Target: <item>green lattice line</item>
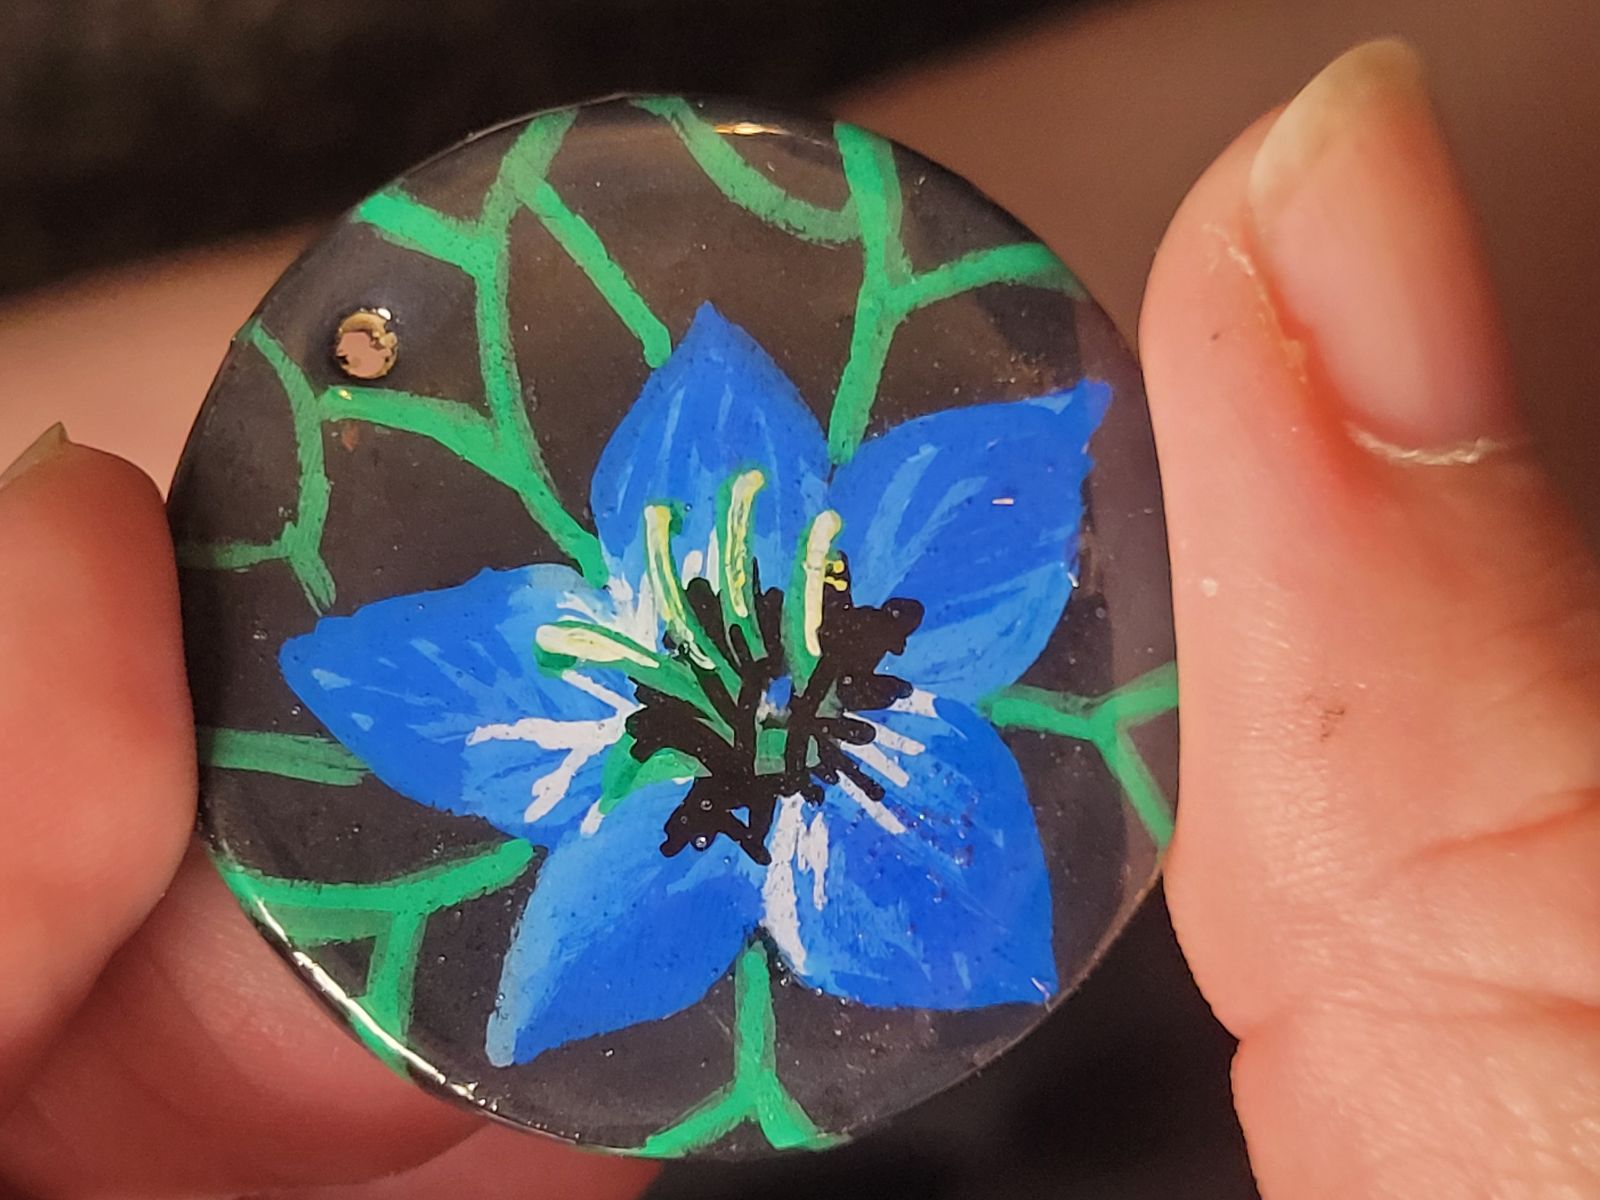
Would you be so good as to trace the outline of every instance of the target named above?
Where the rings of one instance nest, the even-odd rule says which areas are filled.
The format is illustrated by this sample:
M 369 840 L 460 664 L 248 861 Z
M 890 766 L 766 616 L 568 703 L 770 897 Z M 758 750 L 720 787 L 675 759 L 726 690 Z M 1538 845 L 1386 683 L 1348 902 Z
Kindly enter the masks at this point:
M 351 1019 L 359 1035 L 391 1065 L 400 1061 L 409 1024 L 411 991 L 426 918 L 432 912 L 503 887 L 519 877 L 534 853 L 524 842 L 513 842 L 468 862 L 414 873 L 382 884 L 322 884 L 265 877 L 224 859 L 218 862 L 231 887 L 258 919 L 275 921 L 295 945 L 310 946 L 375 937 L 366 993 L 352 1000 Z M 671 1125 L 648 1138 L 635 1152 L 654 1157 L 677 1157 L 708 1146 L 750 1121 L 775 1148 L 822 1148 L 841 1140 L 818 1129 L 778 1076 L 767 951 L 759 942 L 743 952 L 736 966 L 733 1080 Z M 1165 850 L 1172 833 L 1172 814 L 1129 731 L 1176 708 L 1177 672 L 1170 663 L 1100 697 L 1072 696 L 1023 685 L 1002 689 L 980 705 L 997 727 L 1045 732 L 1089 742 L 1098 750 L 1158 848 Z M 362 763 L 336 743 L 318 737 L 238 730 L 202 729 L 201 760 L 216 767 L 264 773 L 334 785 L 352 785 L 366 776 Z
M 269 774 L 311 782 L 341 786 L 352 786 L 361 782 L 368 774 L 365 764 L 338 743 L 316 736 L 202 727 L 197 732 L 200 761 L 214 767 Z
M 508 151 L 474 221 L 463 221 L 434 210 L 395 188 L 369 198 L 352 215 L 389 241 L 457 268 L 472 281 L 479 361 L 488 418 L 459 402 L 371 387 L 331 387 L 317 394 L 303 371 L 257 321 L 240 334 L 267 359 L 291 404 L 299 462 L 297 512 L 273 542 L 188 545 L 179 550 L 183 566 L 240 569 L 275 560 L 286 562 L 319 612 L 332 604 L 336 588 L 319 551 L 331 492 L 325 468 L 322 425 L 329 420 L 359 420 L 431 438 L 517 494 L 533 519 L 592 582 L 603 583 L 605 568 L 597 539 L 568 512 L 557 498 L 528 414 L 529 398 L 513 350 L 508 307 L 510 224 L 525 206 L 575 261 L 639 341 L 648 365 L 660 365 L 671 351 L 670 337 L 590 226 L 569 208 L 543 177 L 575 116 L 568 111 L 535 118 Z
M 331 494 L 325 463 L 324 425 L 350 419 L 430 439 L 517 494 L 532 518 L 593 582 L 603 582 L 604 566 L 597 539 L 563 506 L 553 488 L 529 414 L 530 396 L 514 354 L 508 305 L 511 223 L 523 211 L 537 219 L 586 275 L 654 368 L 671 354 L 671 337 L 591 226 L 567 206 L 545 177 L 576 114 L 565 112 L 536 117 L 508 151 L 475 219 L 450 217 L 396 188 L 371 197 L 352 216 L 391 243 L 450 265 L 467 276 L 473 287 L 478 358 L 487 415 L 455 400 L 360 386 L 315 388 L 297 363 L 257 321 L 239 335 L 270 365 L 291 408 L 299 473 L 295 511 L 272 541 L 189 544 L 179 549 L 184 566 L 243 571 L 268 561 L 286 563 L 318 612 L 332 605 L 337 591 L 321 550 Z M 1032 241 L 980 250 L 923 272 L 913 271 L 901 237 L 903 200 L 892 148 L 881 138 L 841 123 L 835 131 L 850 197 L 840 209 L 828 208 L 789 194 L 743 157 L 729 138 L 740 130 L 709 125 L 682 99 L 647 99 L 635 103 L 668 123 L 707 177 L 728 200 L 776 227 L 817 245 L 859 245 L 863 268 L 849 355 L 837 385 L 828 432 L 832 461 L 847 461 L 863 439 L 895 334 L 908 317 L 926 306 L 978 288 L 1000 284 L 1046 287 L 1081 297 L 1081 288 L 1051 252 Z M 298 946 L 373 939 L 366 987 L 348 1011 L 360 1035 L 391 1065 L 404 1060 L 417 958 L 428 918 L 439 910 L 505 887 L 525 872 L 535 851 L 519 840 L 466 860 L 374 884 L 321 883 L 266 877 L 224 858 L 217 865 L 245 906 Z M 778 1078 L 767 950 L 756 943 L 736 963 L 733 1079 L 682 1119 L 651 1137 L 637 1152 L 669 1158 L 707 1145 L 753 1121 L 775 1147 L 830 1145 Z M 1035 729 L 1090 741 L 1100 751 L 1159 846 L 1170 836 L 1171 818 L 1128 730 L 1176 704 L 1170 668 L 1094 701 L 1018 687 L 991 696 L 986 711 L 1002 727 Z M 213 766 L 349 787 L 366 777 L 365 767 L 339 745 L 318 737 L 238 730 L 201 730 L 201 757 Z
M 726 198 L 765 221 L 816 244 L 861 243 L 863 272 L 848 358 L 835 392 L 828 430 L 830 456 L 836 464 L 848 460 L 862 441 L 894 337 L 907 318 L 926 306 L 984 286 L 1004 284 L 1046 287 L 1083 299 L 1082 287 L 1054 253 L 1038 242 L 1016 243 L 980 250 L 922 273 L 913 272 L 901 238 L 903 200 L 892 145 L 881 137 L 846 123 L 836 124 L 835 136 L 851 198 L 842 209 L 831 209 L 798 199 L 782 189 L 741 156 L 725 134 L 702 120 L 688 102 L 678 98 L 647 98 L 634 103 L 669 122 L 704 173 Z
M 821 1132 L 783 1085 L 776 1071 L 776 1027 L 772 1005 L 768 951 L 763 943 L 747 946 L 736 962 L 734 974 L 735 1016 L 733 1031 L 733 1080 L 675 1123 L 650 1136 L 635 1152 L 649 1157 L 678 1157 L 716 1142 L 746 1122 L 756 1123 L 769 1144 L 778 1149 L 819 1149 L 843 1140 Z
M 1160 850 L 1165 850 L 1173 833 L 1173 816 L 1153 776 L 1132 740 L 1131 729 L 1176 708 L 1178 701 L 1176 664 L 1167 664 L 1099 698 L 1072 696 L 1021 685 L 1004 689 L 987 698 L 980 707 L 1001 728 L 1029 729 L 1086 741 L 1094 745 L 1121 786 L 1131 806 Z
M 521 210 L 531 213 L 575 262 L 638 342 L 647 365 L 659 366 L 671 352 L 671 336 L 591 226 L 568 206 L 545 177 L 576 115 L 568 110 L 535 118 L 507 152 L 474 220 L 441 213 L 395 187 L 368 198 L 351 217 L 394 244 L 453 266 L 473 284 L 478 355 L 488 417 L 457 401 L 378 388 L 334 386 L 318 392 L 284 349 L 257 321 L 246 326 L 240 337 L 266 358 L 290 403 L 296 441 L 299 477 L 295 513 L 270 542 L 188 543 L 178 549 L 185 567 L 240 570 L 275 561 L 287 564 L 315 609 L 323 612 L 334 602 L 337 588 L 320 550 L 332 492 L 326 469 L 323 427 L 329 421 L 357 420 L 432 439 L 518 495 L 530 515 L 590 581 L 603 583 L 605 568 L 598 540 L 565 508 L 556 494 L 529 416 L 529 393 L 513 351 L 508 302 L 511 222 Z M 635 102 L 668 122 L 710 180 L 733 203 L 805 240 L 826 244 L 860 242 L 864 270 L 848 359 L 836 391 L 828 431 L 830 453 L 836 463 L 848 459 L 862 440 L 894 335 L 911 313 L 944 299 L 993 284 L 1033 285 L 1082 294 L 1074 278 L 1048 249 L 1034 241 L 989 248 L 920 273 L 912 271 L 899 234 L 903 204 L 892 149 L 885 140 L 847 124 L 835 128 L 851 198 L 841 210 L 819 206 L 788 193 L 747 162 L 718 128 L 705 123 L 685 100 L 660 98 Z
M 635 106 L 667 121 L 711 183 L 730 201 L 768 223 L 814 244 L 840 244 L 859 240 L 860 232 L 852 201 L 842 209 L 831 209 L 793 196 L 750 163 L 735 148 L 729 134 L 739 127 L 716 127 L 704 121 L 689 102 L 677 97 L 647 97 L 634 101 Z
M 498 891 L 518 879 L 533 861 L 534 847 L 517 839 L 472 856 L 377 883 L 331 883 L 271 877 L 248 868 L 220 854 L 213 858 L 227 885 L 255 920 L 278 929 L 296 947 L 314 948 L 322 945 L 371 940 L 372 948 L 365 988 L 360 995 L 348 997 L 345 1012 L 359 1038 L 396 1070 L 402 1067 L 411 1018 L 416 968 L 428 919 L 435 913 Z

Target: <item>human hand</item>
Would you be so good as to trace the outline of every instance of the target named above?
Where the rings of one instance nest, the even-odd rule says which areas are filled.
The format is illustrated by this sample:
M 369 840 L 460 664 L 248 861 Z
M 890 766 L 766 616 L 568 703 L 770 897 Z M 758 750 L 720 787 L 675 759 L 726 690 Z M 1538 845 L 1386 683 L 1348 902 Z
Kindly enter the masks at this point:
M 1335 70 L 1278 130 L 1280 173 L 1250 168 L 1267 130 L 1254 128 L 1206 175 L 1172 227 L 1151 284 L 1142 339 L 1169 498 L 1184 692 L 1185 795 L 1168 883 L 1174 917 L 1202 988 L 1243 1042 L 1237 1078 L 1240 1109 L 1267 1197 L 1576 1194 L 1594 1184 L 1600 1050 L 1594 727 L 1600 696 L 1596 571 L 1520 440 L 1489 292 L 1441 143 L 1396 51 L 1370 51 Z M 0 849 L 0 905 L 11 915 L 0 952 L 0 1173 L 41 1196 L 238 1194 L 419 1197 L 526 1178 L 553 1196 L 625 1196 L 642 1188 L 649 1169 L 479 1125 L 398 1083 L 323 1017 L 251 930 L 201 857 L 181 859 L 194 812 L 192 739 L 181 671 L 170 549 L 154 489 L 125 463 L 68 446 L 0 489 L 0 799 L 12 835 Z M 1284 131 L 1313 131 L 1320 155 Z
M 149 479 L 122 460 L 48 436 L 0 489 L 0 810 L 7 828 L 0 853 L 0 1196 L 111 1198 L 256 1195 L 391 1200 L 471 1192 L 502 1195 L 519 1180 L 537 1194 L 582 1200 L 618 1200 L 641 1192 L 655 1169 L 645 1162 L 595 1156 L 483 1122 L 398 1080 L 333 1023 L 254 931 L 202 852 L 189 848 L 195 805 L 194 737 L 183 668 L 175 571 L 161 499 Z
M 1172 919 L 1197 980 L 1220 1019 L 1240 1038 L 1233 1085 L 1255 1172 L 1267 1199 L 1574 1196 L 1600 1194 L 1600 580 L 1593 560 L 1527 446 L 1510 386 L 1505 344 L 1471 222 L 1411 53 L 1394 43 L 1374 43 L 1339 59 L 1279 116 L 1249 129 L 1198 182 L 1164 239 L 1147 292 L 1140 339 L 1163 468 L 1172 548 L 1183 719 L 1182 807 L 1166 877 Z

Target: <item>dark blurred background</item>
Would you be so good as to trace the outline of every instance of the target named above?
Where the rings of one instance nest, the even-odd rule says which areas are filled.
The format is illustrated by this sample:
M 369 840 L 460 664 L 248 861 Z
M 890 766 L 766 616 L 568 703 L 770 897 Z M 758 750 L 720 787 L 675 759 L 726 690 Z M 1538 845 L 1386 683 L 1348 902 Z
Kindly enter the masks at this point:
M 339 211 L 382 181 L 476 129 L 527 111 L 620 90 L 703 91 L 812 106 L 847 85 L 991 31 L 1004 23 L 1049 7 L 1045 0 L 789 0 L 782 4 L 729 0 L 237 0 L 9 0 L 0 16 L 0 289 L 11 290 L 119 259 Z
M 1600 479 L 1591 466 L 1600 426 L 1589 375 L 1600 321 L 1600 72 L 1600 2 L 1584 0 L 1140 0 L 1101 4 L 1016 0 L 455 0 L 9 0 L 0 11 L 0 294 L 0 461 L 6 461 L 49 421 L 65 416 L 76 436 L 128 455 L 164 481 L 227 338 L 314 225 L 407 166 L 477 128 L 532 109 L 618 90 L 683 90 L 748 96 L 804 109 L 841 110 L 964 172 L 1052 242 L 1132 337 L 1145 271 L 1164 224 L 1191 180 L 1229 139 L 1341 49 L 1365 37 L 1401 32 L 1422 49 L 1487 233 L 1535 429 L 1558 477 L 1600 531 Z M 1241 1200 L 1255 1195 L 1227 1095 L 1231 1043 L 1193 989 L 1157 895 L 1077 996 L 992 1070 L 853 1147 L 758 1165 L 669 1167 L 652 1196 L 705 1200 L 831 1196 Z M 115 318 L 134 304 L 150 319 L 126 333 Z

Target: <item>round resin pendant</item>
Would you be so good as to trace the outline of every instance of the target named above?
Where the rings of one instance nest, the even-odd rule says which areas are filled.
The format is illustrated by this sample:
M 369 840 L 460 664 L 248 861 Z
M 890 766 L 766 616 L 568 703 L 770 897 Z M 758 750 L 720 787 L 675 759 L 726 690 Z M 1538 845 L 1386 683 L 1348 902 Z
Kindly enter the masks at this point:
M 1157 470 L 1137 369 L 1109 322 L 1052 253 L 964 181 L 871 133 L 718 102 L 628 98 L 533 117 L 477 137 L 366 199 L 296 264 L 239 334 L 194 430 L 171 496 L 202 765 L 203 824 L 219 869 L 259 927 L 374 1053 L 416 1082 L 508 1121 L 593 1146 L 648 1155 L 746 1155 L 834 1144 L 960 1080 L 1027 1033 L 1071 992 L 1151 884 L 1170 827 L 1177 731 L 1168 574 Z

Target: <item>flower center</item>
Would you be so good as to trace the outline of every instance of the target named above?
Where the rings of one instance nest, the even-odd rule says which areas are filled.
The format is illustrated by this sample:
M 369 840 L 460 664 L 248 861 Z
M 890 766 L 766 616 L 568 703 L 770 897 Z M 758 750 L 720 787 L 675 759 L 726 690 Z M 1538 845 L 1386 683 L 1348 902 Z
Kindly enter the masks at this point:
M 722 488 L 717 534 L 707 555 L 705 576 L 684 580 L 675 568 L 671 544 L 676 522 L 668 506 L 649 506 L 644 515 L 647 575 L 664 627 L 664 653 L 643 647 L 606 628 L 567 620 L 539 629 L 541 657 L 559 669 L 578 659 L 622 670 L 633 679 L 639 708 L 627 719 L 627 751 L 638 763 L 677 762 L 695 781 L 664 825 L 663 855 L 705 849 L 725 835 L 760 865 L 771 861 L 765 843 L 781 798 L 792 795 L 820 804 L 827 784 L 841 783 L 870 804 L 881 800 L 885 790 L 857 762 L 860 749 L 874 741 L 877 727 L 853 714 L 885 708 L 912 693 L 908 683 L 878 669 L 885 655 L 901 653 L 923 617 L 921 603 L 894 598 L 879 606 L 854 604 L 848 562 L 833 546 L 842 525 L 831 510 L 818 515 L 801 540 L 788 590 L 763 586 L 752 548 L 752 510 L 764 481 L 759 471 L 746 471 Z

